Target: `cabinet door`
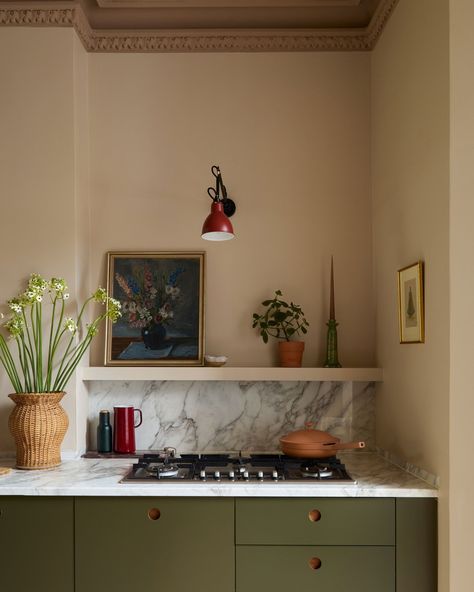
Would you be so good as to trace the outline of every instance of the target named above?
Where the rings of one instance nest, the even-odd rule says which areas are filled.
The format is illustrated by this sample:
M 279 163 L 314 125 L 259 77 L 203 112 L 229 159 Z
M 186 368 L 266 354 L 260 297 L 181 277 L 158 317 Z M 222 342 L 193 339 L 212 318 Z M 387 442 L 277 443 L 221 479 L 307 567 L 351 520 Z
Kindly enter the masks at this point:
M 145 592 L 232 592 L 234 588 L 234 503 L 232 499 L 142 498 L 76 498 L 76 592 L 129 592 L 133 590 Z
M 73 503 L 72 498 L 16 497 L 0 497 L 0 589 L 4 592 L 74 592 Z
M 434 592 L 437 588 L 437 499 L 419 499 L 399 498 L 397 504 L 397 592 Z
M 237 573 L 237 583 L 236 592 L 286 592 L 290 591 L 306 592 L 395 592 L 395 547 L 363 547 L 261 546 L 239 546 L 236 553 Z

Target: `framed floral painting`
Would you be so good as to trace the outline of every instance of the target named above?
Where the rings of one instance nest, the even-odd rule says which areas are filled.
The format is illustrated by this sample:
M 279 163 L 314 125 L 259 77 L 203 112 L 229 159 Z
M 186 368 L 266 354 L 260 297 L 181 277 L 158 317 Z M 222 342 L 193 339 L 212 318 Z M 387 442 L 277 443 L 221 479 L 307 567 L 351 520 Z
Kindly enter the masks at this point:
M 420 261 L 398 271 L 398 291 L 400 343 L 424 343 L 424 287 L 423 262 Z
M 122 306 L 122 316 L 116 324 L 107 323 L 105 365 L 138 366 L 175 365 L 203 365 L 204 319 L 204 252 L 169 252 L 159 253 L 137 252 L 108 252 L 108 294 L 119 300 Z

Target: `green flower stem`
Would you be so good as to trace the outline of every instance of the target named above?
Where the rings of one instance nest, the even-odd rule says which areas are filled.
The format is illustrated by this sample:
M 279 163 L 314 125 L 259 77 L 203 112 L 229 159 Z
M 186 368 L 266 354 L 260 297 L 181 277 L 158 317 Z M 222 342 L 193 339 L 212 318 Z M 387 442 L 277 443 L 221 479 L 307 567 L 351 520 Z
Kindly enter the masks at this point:
M 63 367 L 68 356 L 75 336 L 77 332 L 72 333 L 65 352 L 58 370 L 56 377 L 56 382 L 58 377 L 62 371 Z M 81 309 L 76 323 L 77 327 L 79 327 L 82 319 L 82 317 L 86 308 L 87 304 L 93 300 L 93 295 L 85 301 Z M 76 350 L 78 346 L 73 349 L 72 355 L 75 350 Z
M 24 357 L 24 353 L 20 344 L 21 339 L 16 338 L 17 345 L 19 358 L 24 378 L 25 392 L 30 392 L 31 386 L 29 381 L 28 362 Z
M 22 391 L 21 381 L 20 380 L 13 360 L 10 352 L 3 336 L 0 334 L 0 358 L 6 370 L 11 382 L 13 387 L 17 393 L 21 393 Z
M 38 391 L 39 386 L 38 381 L 38 353 L 37 342 L 36 329 L 34 321 L 34 306 L 32 303 L 30 310 L 31 328 L 34 346 L 33 350 L 34 354 L 35 363 L 34 382 L 33 387 L 36 393 Z
M 13 387 L 16 392 L 21 392 L 21 386 L 19 382 L 19 377 L 17 381 L 16 373 L 14 367 L 13 369 L 7 357 L 5 354 L 3 344 L 0 347 L 1 351 L 0 354 L 0 359 L 2 362 L 8 375 Z
M 41 393 L 44 389 L 43 380 L 43 356 L 42 333 L 42 303 L 35 303 L 36 313 L 37 328 L 38 350 L 38 364 L 39 372 L 38 381 Z
M 30 361 L 32 367 L 33 381 L 34 383 L 34 377 L 36 372 L 35 357 L 33 354 L 34 350 L 33 347 L 32 338 L 28 324 L 27 318 L 24 308 L 22 312 L 24 323 L 24 329 L 23 333 L 26 334 L 29 346 Z M 33 387 L 33 382 L 31 386 Z
M 24 360 L 25 358 L 25 364 L 28 374 L 28 378 L 30 393 L 31 391 L 31 385 L 33 384 L 32 375 L 34 365 L 32 353 L 29 348 L 25 340 L 24 332 L 19 335 L 19 337 L 23 350 Z
M 51 364 L 54 360 L 54 355 L 59 343 L 62 336 L 63 331 L 61 331 L 62 323 L 64 316 L 65 302 L 63 297 L 62 299 L 60 315 L 57 328 L 54 335 L 53 342 L 51 358 Z
M 46 384 L 45 386 L 47 391 L 49 391 L 51 385 L 52 363 L 52 358 L 51 354 L 52 352 L 53 334 L 54 328 L 55 314 L 57 299 L 57 294 L 52 302 L 53 306 L 51 316 L 51 324 L 50 328 L 48 349 L 47 370 Z
M 90 344 L 93 337 L 88 334 L 87 336 L 81 344 L 81 346 L 74 357 L 69 361 L 64 370 L 61 377 L 57 377 L 57 382 L 54 387 L 55 390 L 62 391 L 65 387 Z

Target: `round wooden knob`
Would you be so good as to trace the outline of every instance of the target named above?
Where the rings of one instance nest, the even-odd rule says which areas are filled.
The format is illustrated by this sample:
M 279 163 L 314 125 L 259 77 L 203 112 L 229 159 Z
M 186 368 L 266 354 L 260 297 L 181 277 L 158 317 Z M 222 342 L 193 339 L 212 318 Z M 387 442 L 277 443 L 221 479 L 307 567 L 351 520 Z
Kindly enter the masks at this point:
M 314 557 L 309 560 L 309 565 L 312 570 L 316 570 L 320 569 L 322 564 L 321 560 L 318 557 Z
M 150 508 L 148 511 L 148 518 L 151 520 L 155 521 L 159 519 L 161 515 L 161 513 L 159 509 L 157 508 Z
M 321 520 L 321 513 L 319 510 L 315 509 L 314 509 L 309 512 L 308 517 L 311 522 L 316 522 L 320 520 Z

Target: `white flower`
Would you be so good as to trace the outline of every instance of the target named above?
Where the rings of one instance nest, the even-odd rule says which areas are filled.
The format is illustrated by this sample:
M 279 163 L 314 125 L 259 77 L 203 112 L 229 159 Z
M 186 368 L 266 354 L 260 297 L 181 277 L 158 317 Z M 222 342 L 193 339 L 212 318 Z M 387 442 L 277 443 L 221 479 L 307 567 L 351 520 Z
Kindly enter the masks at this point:
M 22 310 L 22 307 L 16 302 L 12 301 L 10 302 L 9 303 L 9 308 L 14 312 L 18 314 L 21 314 Z
M 165 293 L 169 295 L 170 294 L 171 294 L 173 290 L 173 286 L 169 285 L 166 285 L 165 288 Z
M 64 324 L 66 329 L 72 333 L 75 333 L 77 329 L 77 323 L 71 317 L 67 317 Z
M 63 299 L 65 300 L 69 299 L 69 295 L 70 297 L 69 293 L 64 293 L 63 295 Z
M 42 302 L 42 298 L 43 300 L 42 296 L 38 295 L 36 297 L 36 301 L 38 302 Z

